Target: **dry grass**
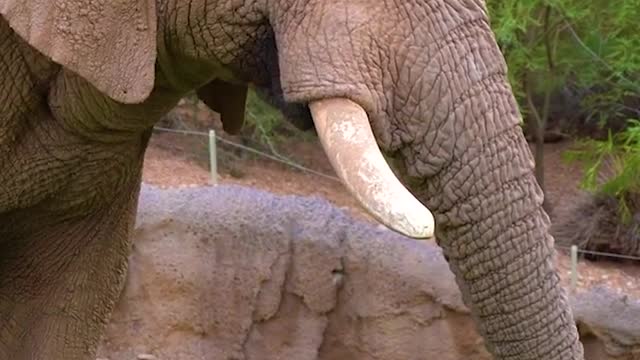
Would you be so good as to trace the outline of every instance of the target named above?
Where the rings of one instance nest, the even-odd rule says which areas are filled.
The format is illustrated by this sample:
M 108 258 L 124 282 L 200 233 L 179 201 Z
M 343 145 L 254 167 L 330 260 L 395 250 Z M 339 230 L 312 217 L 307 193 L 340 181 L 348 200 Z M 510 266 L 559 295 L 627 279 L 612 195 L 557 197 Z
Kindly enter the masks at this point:
M 565 246 L 576 245 L 581 249 L 592 251 L 612 253 L 629 256 L 640 257 L 640 211 L 636 212 L 627 223 L 623 222 L 617 210 L 618 206 L 616 199 L 611 196 L 595 195 L 584 193 L 578 197 L 573 206 L 564 209 L 557 213 L 552 230 L 556 243 Z M 602 256 L 586 254 L 587 259 L 598 259 Z

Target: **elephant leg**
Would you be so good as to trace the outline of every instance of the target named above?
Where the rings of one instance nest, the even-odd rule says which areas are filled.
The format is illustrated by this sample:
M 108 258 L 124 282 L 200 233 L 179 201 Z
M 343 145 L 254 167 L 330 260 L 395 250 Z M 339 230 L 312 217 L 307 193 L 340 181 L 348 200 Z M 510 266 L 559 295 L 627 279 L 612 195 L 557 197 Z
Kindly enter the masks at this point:
M 129 236 L 133 223 L 139 188 L 132 186 L 135 191 L 127 191 L 102 209 L 80 217 L 51 219 L 46 213 L 33 210 L 0 216 L 1 235 L 6 238 L 0 244 L 0 359 L 27 360 L 93 360 L 100 337 L 122 290 L 126 275 L 129 249 Z M 25 233 L 18 230 L 21 220 L 39 224 L 38 230 Z

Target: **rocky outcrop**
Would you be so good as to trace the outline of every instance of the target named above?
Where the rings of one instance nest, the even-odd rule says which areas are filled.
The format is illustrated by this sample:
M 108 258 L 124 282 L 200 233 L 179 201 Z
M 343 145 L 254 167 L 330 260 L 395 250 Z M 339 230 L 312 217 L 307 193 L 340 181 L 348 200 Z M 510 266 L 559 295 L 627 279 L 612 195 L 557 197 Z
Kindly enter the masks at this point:
M 614 292 L 604 287 L 596 287 L 587 291 L 576 294 L 571 300 L 573 311 L 587 355 L 587 360 L 603 360 L 607 359 L 630 360 L 640 359 L 640 301 L 630 299 L 626 296 Z
M 421 359 L 488 359 L 440 250 L 434 244 L 413 241 L 382 228 L 356 221 L 323 199 L 276 195 L 244 187 L 223 186 L 186 189 L 160 190 L 145 186 L 142 191 L 126 289 L 108 328 L 99 356 L 113 360 L 135 359 L 138 354 L 150 354 L 159 359 L 219 360 L 234 359 L 314 360 L 319 359 L 373 359 L 396 360 Z
M 283 359 L 290 360 L 459 360 L 490 360 L 439 247 L 432 243 L 414 241 L 380 227 L 358 221 L 321 198 L 282 196 L 240 186 L 225 186 L 164 190 L 143 185 L 127 283 L 99 351 L 99 357 L 112 360 L 146 359 L 173 360 Z M 587 360 L 611 359 L 606 356 L 637 351 L 635 319 L 640 313 L 636 307 L 621 308 L 619 303 L 606 297 L 586 294 L 574 297 L 573 304 L 589 348 Z M 613 322 L 606 311 L 610 308 L 628 321 Z

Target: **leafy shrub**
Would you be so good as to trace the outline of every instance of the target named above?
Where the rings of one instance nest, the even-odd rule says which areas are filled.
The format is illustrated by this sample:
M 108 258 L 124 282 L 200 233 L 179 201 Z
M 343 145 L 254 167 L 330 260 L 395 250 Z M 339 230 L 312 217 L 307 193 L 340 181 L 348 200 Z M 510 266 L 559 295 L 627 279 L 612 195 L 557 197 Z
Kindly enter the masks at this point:
M 595 0 L 586 2 L 581 0 L 487 0 L 491 24 L 508 65 L 510 82 L 529 128 L 536 134 L 536 164 L 542 164 L 544 139 L 554 99 L 560 93 L 571 93 L 578 100 L 579 108 L 568 110 L 581 113 L 573 128 L 587 127 L 588 123 L 597 123 L 599 127 L 608 126 L 623 119 L 640 117 L 640 38 L 637 34 L 640 15 L 640 0 Z M 623 170 L 604 186 L 602 191 L 612 191 L 628 206 L 628 193 L 619 187 L 631 186 L 626 177 L 634 172 L 633 155 L 629 155 L 628 147 L 615 145 L 614 141 L 624 144 L 635 130 L 631 129 L 620 135 L 611 137 L 603 143 L 595 143 L 600 150 L 609 149 L 608 155 L 617 159 L 616 166 Z M 544 190 L 544 179 L 543 166 L 536 166 L 536 177 Z M 593 163 L 589 169 L 593 172 L 596 168 Z M 567 106 L 561 103 L 558 107 Z
M 606 140 L 597 140 L 589 139 L 578 142 L 578 148 L 565 153 L 565 158 L 570 161 L 579 161 L 583 163 L 586 169 L 584 178 L 581 185 L 584 189 L 596 194 L 601 194 L 614 197 L 617 201 L 619 214 L 624 223 L 628 223 L 636 212 L 640 212 L 640 120 L 629 120 L 629 126 L 625 131 L 610 135 Z
M 640 117 L 640 111 L 620 104 L 640 98 L 640 38 L 637 34 L 640 15 L 640 0 L 595 0 L 587 2 L 580 0 L 487 0 L 493 29 L 507 61 L 511 83 L 521 104 L 525 104 L 528 89 L 538 94 L 552 91 L 564 87 L 573 87 L 583 92 L 582 105 L 601 120 L 629 111 L 636 117 Z

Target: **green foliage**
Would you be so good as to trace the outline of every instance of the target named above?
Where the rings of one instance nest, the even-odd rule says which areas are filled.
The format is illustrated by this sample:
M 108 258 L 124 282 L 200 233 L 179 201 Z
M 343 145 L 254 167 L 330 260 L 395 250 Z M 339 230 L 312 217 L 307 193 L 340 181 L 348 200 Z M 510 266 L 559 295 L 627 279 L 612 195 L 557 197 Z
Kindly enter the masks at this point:
M 611 119 L 623 119 L 629 117 L 629 112 L 639 114 L 640 110 L 630 108 L 627 103 L 640 100 L 640 40 L 638 22 L 640 18 L 640 0 L 487 0 L 492 26 L 507 62 L 510 81 L 517 99 L 528 121 L 534 121 L 542 130 L 546 124 L 551 94 L 561 88 L 579 89 L 583 94 L 580 110 L 586 111 L 588 117 L 597 119 L 601 126 Z M 583 187 L 591 191 L 616 197 L 620 206 L 620 214 L 627 220 L 633 208 L 640 209 L 640 145 L 640 122 L 632 120 L 624 132 L 612 135 L 604 141 L 589 140 L 581 141 L 579 149 L 567 154 L 568 159 L 584 161 L 586 169 Z M 533 101 L 534 95 L 544 95 L 544 104 L 541 106 Z M 601 174 L 612 169 L 608 180 L 600 182 Z M 537 155 L 542 149 L 539 145 L 536 150 Z M 543 175 L 536 173 L 540 181 Z
M 629 126 L 625 131 L 612 135 L 610 131 L 607 140 L 582 140 L 577 149 L 565 153 L 565 158 L 570 161 L 580 161 L 585 165 L 586 169 L 582 185 L 584 189 L 597 193 L 601 193 L 613 196 L 618 200 L 620 215 L 624 221 L 628 221 L 635 211 L 639 211 L 640 189 L 640 120 L 629 120 Z M 603 180 L 601 176 L 602 172 L 611 174 Z
M 315 134 L 310 131 L 303 131 L 299 129 L 292 123 L 291 119 L 287 119 L 280 109 L 273 105 L 250 87 L 247 100 L 245 116 L 250 134 L 246 134 L 253 140 L 263 145 L 267 145 L 275 154 L 275 145 L 285 139 L 293 139 L 307 141 L 311 141 L 315 138 Z
M 534 91 L 544 93 L 562 86 L 570 85 L 583 89 L 589 89 L 597 86 L 606 90 L 596 92 L 584 100 L 585 108 L 600 113 L 613 112 L 607 116 L 616 116 L 620 107 L 616 105 L 626 97 L 640 94 L 640 36 L 637 36 L 640 16 L 640 0 L 541 0 L 487 0 L 493 28 L 508 64 L 511 83 L 520 102 L 525 102 L 527 78 L 535 80 Z
M 277 109 L 258 96 L 253 89 L 250 89 L 248 94 L 245 115 L 246 122 L 253 131 L 253 136 L 255 140 L 272 148 L 274 147 L 274 144 L 280 140 L 278 134 L 277 130 L 285 121 L 281 112 Z

